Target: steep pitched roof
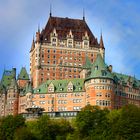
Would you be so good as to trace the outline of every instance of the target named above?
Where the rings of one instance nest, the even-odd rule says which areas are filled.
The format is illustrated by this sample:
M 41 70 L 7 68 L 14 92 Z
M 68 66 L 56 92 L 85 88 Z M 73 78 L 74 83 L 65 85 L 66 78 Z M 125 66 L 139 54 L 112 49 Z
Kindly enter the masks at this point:
M 105 64 L 104 60 L 101 55 L 102 54 L 98 54 L 96 59 L 91 69 L 91 74 L 85 79 L 88 80 L 94 78 L 106 78 L 113 79 L 113 77 L 112 73 L 110 73 L 108 69 L 106 64 Z
M 88 56 L 86 54 L 85 66 L 84 64 L 83 68 L 87 68 L 88 69 L 92 67 L 92 64 Z
M 89 37 L 90 42 L 90 46 L 99 47 L 99 45 L 96 38 L 94 36 L 88 26 L 84 20 L 76 19 L 65 18 L 55 17 L 50 16 L 50 17 L 44 30 L 42 30 L 40 38 L 41 42 L 50 42 L 50 34 L 54 29 L 55 27 L 56 31 L 57 35 L 58 33 L 58 38 L 61 39 L 66 39 L 67 36 L 70 31 L 71 30 L 74 37 L 74 41 L 75 40 L 81 41 L 83 36 L 85 35 L 85 33 L 86 31 Z
M 2 90 L 3 88 L 6 89 L 10 86 L 11 82 L 12 79 L 15 78 L 16 78 L 16 69 L 14 68 L 11 70 L 4 70 L 2 78 L 0 85 L 0 89 Z
M 59 93 L 59 92 L 64 93 L 68 92 L 67 91 L 67 87 L 70 82 L 73 84 L 73 92 L 81 92 L 85 90 L 84 87 L 84 79 L 68 79 L 66 80 L 49 80 L 42 84 L 33 91 L 34 93 L 38 93 L 43 94 L 48 93 L 48 88 L 51 83 L 53 84 L 55 89 L 54 88 L 54 92 Z
M 104 44 L 102 35 L 101 33 L 100 42 L 100 48 L 104 48 Z
M 27 72 L 25 67 L 22 67 L 19 75 L 18 74 L 18 79 L 21 80 L 29 80 L 29 76 Z

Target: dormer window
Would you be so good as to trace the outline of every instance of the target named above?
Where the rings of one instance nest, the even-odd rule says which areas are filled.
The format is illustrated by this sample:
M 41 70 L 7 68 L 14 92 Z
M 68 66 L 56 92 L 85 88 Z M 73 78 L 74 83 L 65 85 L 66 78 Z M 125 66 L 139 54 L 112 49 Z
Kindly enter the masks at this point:
M 98 70 L 98 66 L 95 66 L 95 70 Z
M 60 88 L 60 91 L 64 90 L 62 89 L 64 88 Z
M 67 42 L 67 46 L 68 48 L 72 48 L 73 46 L 73 40 L 72 39 L 68 39 Z
M 48 88 L 48 92 L 54 92 L 54 87 L 53 83 L 51 83 Z
M 72 92 L 73 90 L 73 86 L 72 82 L 69 82 L 67 89 L 68 92 Z
M 57 35 L 55 27 L 53 31 L 51 34 L 51 40 L 52 46 L 57 46 Z
M 52 41 L 52 46 L 57 46 L 57 38 L 54 38 L 53 36 Z
M 85 49 L 89 48 L 89 37 L 86 31 L 85 34 L 83 37 L 83 48 L 85 48 Z
M 106 76 L 107 74 L 107 72 L 103 70 L 102 72 L 102 76 Z
M 84 46 L 88 46 L 88 41 L 84 41 Z
M 51 41 L 56 42 L 56 38 L 52 38 L 54 39 Z
M 67 36 L 67 47 L 72 48 L 73 46 L 73 37 L 71 29 L 69 33 Z
M 40 89 L 37 89 L 37 92 L 40 92 Z

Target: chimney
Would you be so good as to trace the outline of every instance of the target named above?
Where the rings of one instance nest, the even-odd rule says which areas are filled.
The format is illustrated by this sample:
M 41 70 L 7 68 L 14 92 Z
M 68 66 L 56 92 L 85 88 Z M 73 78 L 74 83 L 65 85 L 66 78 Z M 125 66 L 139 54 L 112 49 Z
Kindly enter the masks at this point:
M 113 68 L 112 66 L 113 65 L 109 65 L 108 69 L 111 73 Z

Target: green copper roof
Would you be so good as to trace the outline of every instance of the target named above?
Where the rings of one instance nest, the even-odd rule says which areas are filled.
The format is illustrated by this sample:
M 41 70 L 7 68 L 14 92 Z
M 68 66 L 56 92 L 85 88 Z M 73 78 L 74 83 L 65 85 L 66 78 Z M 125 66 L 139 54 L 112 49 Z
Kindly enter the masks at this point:
M 92 66 L 92 64 L 90 60 L 86 54 L 85 66 L 84 64 L 83 68 L 91 68 Z
M 0 89 L 4 89 L 3 88 L 7 89 L 8 87 L 9 85 L 10 87 L 11 81 L 13 78 L 16 78 L 16 69 L 14 68 L 11 70 L 4 70 L 2 78 L 0 85 Z
M 22 68 L 19 75 L 18 74 L 18 79 L 23 80 L 29 80 L 29 76 L 27 72 L 25 67 L 22 67 Z
M 30 93 L 28 92 L 32 93 L 33 92 L 33 88 L 32 87 L 31 82 L 28 82 L 26 85 L 25 89 L 25 93 Z
M 49 80 L 39 86 L 38 88 L 34 89 L 34 93 L 48 93 L 48 88 L 51 83 L 54 85 L 54 92 L 56 93 L 58 92 L 59 94 L 59 92 L 63 93 L 67 92 L 69 82 L 70 84 L 70 81 L 73 85 L 73 92 L 80 92 L 84 91 L 84 79 L 68 79 L 66 80 Z
M 128 81 L 129 82 L 134 86 L 132 87 L 138 88 L 136 87 L 140 87 L 140 81 L 134 77 L 128 75 L 117 73 L 113 73 L 115 82 L 118 82 L 116 83 L 120 82 L 124 85 L 127 85 Z
M 113 76 L 111 72 L 109 72 L 108 68 L 104 61 L 104 60 L 101 55 L 102 54 L 98 54 L 96 59 L 91 69 L 91 73 L 90 74 L 86 79 L 86 80 L 94 78 L 106 78 L 113 79 Z

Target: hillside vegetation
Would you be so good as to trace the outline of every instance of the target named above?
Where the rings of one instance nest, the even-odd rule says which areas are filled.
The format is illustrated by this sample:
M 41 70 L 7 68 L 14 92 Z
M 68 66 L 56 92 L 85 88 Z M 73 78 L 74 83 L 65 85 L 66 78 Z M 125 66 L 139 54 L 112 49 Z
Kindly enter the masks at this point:
M 91 106 L 89 105 L 84 108 L 83 108 L 81 112 L 78 113 L 77 117 L 70 121 L 66 119 L 51 119 L 46 115 L 45 115 L 41 117 L 37 120 L 31 121 L 25 121 L 25 119 L 21 116 L 20 115 L 16 116 L 8 116 L 0 119 L 0 140 L 140 140 L 140 108 L 139 108 L 134 105 L 128 105 L 123 107 L 122 109 L 110 111 L 106 109 L 102 110 L 97 106 Z

